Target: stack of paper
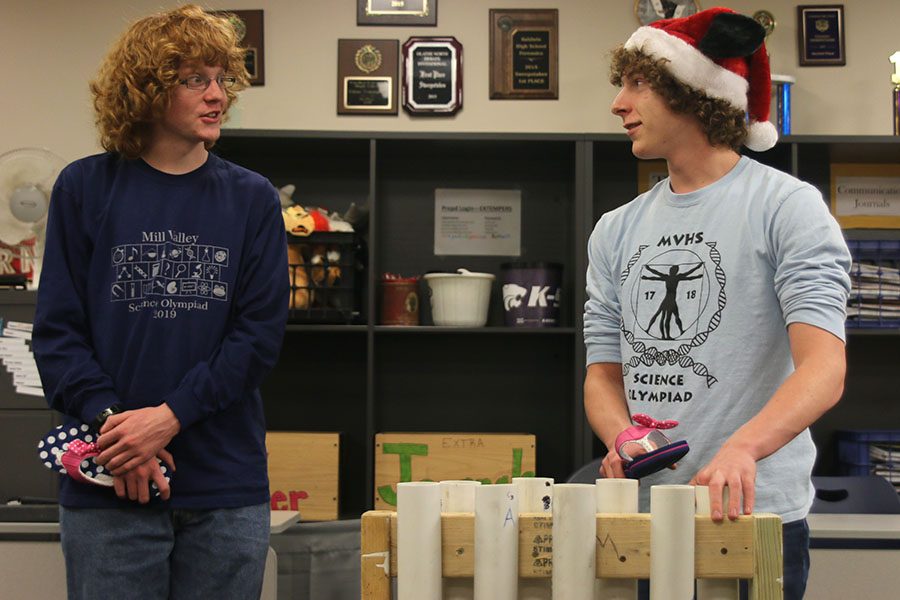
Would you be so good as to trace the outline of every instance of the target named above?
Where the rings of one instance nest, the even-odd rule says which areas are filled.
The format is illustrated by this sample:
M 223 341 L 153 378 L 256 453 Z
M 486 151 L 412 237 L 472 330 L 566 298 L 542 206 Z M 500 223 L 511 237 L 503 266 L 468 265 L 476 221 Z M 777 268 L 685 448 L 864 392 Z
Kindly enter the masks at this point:
M 32 324 L 23 322 L 11 321 L 4 321 L 0 330 L 0 361 L 7 372 L 12 374 L 15 391 L 20 394 L 43 397 L 42 385 L 32 351 L 30 347 Z
M 877 442 L 869 444 L 869 455 L 873 474 L 882 476 L 892 483 L 900 494 L 900 443 Z
M 889 321 L 900 320 L 900 269 L 884 264 L 873 264 L 854 262 L 851 269 L 851 293 L 848 302 L 847 315 L 849 319 Z

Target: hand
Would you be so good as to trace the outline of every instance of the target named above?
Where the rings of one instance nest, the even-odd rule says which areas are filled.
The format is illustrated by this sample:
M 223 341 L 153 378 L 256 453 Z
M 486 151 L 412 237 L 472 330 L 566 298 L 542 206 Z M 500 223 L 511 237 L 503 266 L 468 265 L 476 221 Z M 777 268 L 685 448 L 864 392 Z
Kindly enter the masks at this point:
M 175 471 L 174 459 L 168 451 L 161 449 L 156 456 L 132 469 L 123 475 L 113 477 L 114 488 L 118 497 L 123 499 L 125 498 L 145 504 L 150 501 L 150 482 L 155 483 L 163 500 L 168 500 L 172 492 L 156 458 L 162 459 L 171 469 L 171 473 Z
M 625 478 L 624 469 L 626 461 L 621 458 L 617 451 L 609 451 L 602 461 L 600 473 L 604 478 Z M 647 450 L 637 444 L 629 444 L 627 450 L 628 454 L 634 459 L 641 455 L 646 454 Z M 677 463 L 667 466 L 672 470 L 677 470 Z
M 600 473 L 603 478 L 625 478 L 623 460 L 615 450 L 609 450 L 601 463 Z
M 172 411 L 165 403 L 159 406 L 127 411 L 110 416 L 102 427 L 98 441 L 101 452 L 96 459 L 97 463 L 106 467 L 113 476 L 120 476 L 156 457 L 159 451 L 167 445 L 180 429 L 180 424 Z
M 713 521 L 723 521 L 723 512 L 727 509 L 728 519 L 735 520 L 741 513 L 741 498 L 743 498 L 743 513 L 748 515 L 752 512 L 755 500 L 756 461 L 749 451 L 725 444 L 708 464 L 701 469 L 690 481 L 690 485 L 704 485 L 709 487 L 711 517 Z M 729 498 L 728 507 L 723 507 L 723 488 L 728 486 Z

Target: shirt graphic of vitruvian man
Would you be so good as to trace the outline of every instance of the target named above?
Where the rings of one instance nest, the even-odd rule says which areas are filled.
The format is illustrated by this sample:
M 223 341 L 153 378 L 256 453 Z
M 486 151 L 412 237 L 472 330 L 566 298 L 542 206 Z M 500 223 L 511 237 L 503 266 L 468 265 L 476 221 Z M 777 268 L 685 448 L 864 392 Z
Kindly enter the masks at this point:
M 623 364 L 624 374 L 641 365 L 668 365 L 689 369 L 705 379 L 708 387 L 712 386 L 717 380 L 704 364 L 695 361 L 691 354 L 694 349 L 703 345 L 718 326 L 726 303 L 725 286 L 725 275 L 716 243 L 704 241 L 701 233 L 663 236 L 653 244 L 640 245 L 622 272 L 623 336 L 634 353 Z

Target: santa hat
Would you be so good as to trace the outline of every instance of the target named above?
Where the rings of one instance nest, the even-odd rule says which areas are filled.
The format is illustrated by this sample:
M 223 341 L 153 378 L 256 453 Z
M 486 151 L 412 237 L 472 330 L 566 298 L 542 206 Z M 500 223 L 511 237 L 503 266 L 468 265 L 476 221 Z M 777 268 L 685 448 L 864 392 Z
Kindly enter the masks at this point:
M 726 8 L 717 7 L 701 11 L 688 17 L 659 20 L 636 30 L 625 44 L 625 49 L 634 49 L 652 58 L 667 60 L 666 68 L 673 77 L 707 96 L 723 100 L 749 114 L 749 134 L 744 144 L 753 151 L 764 151 L 774 146 L 778 138 L 777 130 L 769 121 L 771 90 L 771 80 L 768 56 L 764 44 L 765 30 L 757 21 Z

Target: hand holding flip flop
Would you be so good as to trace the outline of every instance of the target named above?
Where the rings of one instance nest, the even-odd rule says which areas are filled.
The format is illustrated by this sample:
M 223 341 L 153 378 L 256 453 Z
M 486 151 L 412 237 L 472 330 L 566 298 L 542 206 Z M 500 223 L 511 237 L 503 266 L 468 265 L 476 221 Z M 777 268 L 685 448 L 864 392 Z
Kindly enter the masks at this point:
M 106 487 L 114 488 L 114 478 L 104 467 L 98 464 L 94 460 L 101 452 L 97 442 L 99 438 L 87 424 L 68 424 L 58 426 L 47 433 L 37 446 L 39 458 L 47 468 L 68 476 L 78 482 Z M 158 459 L 165 481 L 169 482 L 169 468 L 162 459 Z M 160 496 L 159 486 L 151 482 L 150 486 L 155 498 Z
M 671 429 L 677 426 L 679 422 L 672 420 L 658 421 L 644 414 L 633 414 L 632 421 L 637 424 L 627 428 L 617 436 L 615 444 L 617 452 L 623 461 L 624 471 L 627 478 L 639 479 L 673 465 L 688 453 L 689 449 L 687 441 L 683 440 L 672 442 L 660 430 Z

